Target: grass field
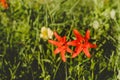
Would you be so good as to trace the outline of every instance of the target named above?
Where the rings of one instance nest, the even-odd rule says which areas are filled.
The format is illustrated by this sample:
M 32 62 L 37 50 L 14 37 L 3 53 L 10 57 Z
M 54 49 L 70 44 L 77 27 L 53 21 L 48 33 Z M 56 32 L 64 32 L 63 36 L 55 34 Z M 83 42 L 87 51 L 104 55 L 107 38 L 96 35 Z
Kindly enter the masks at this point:
M 7 7 L 3 6 L 2 0 L 0 0 L 0 58 L 0 80 L 120 80 L 120 0 L 6 0 Z M 77 42 L 73 43 L 76 45 L 70 45 L 68 46 L 68 42 L 76 40 L 76 39 L 80 38 Z M 66 45 L 67 46 L 73 51 L 70 55 L 70 51 L 66 49 Z M 98 47 L 94 48 L 90 47 L 90 43 L 95 45 Z M 77 34 L 76 29 L 83 37 L 82 38 Z M 73 56 L 78 50 L 79 54 L 75 57 Z M 52 44 L 54 43 L 50 41 L 58 41 L 57 44 Z M 86 47 L 79 48 L 80 44 Z M 89 50 L 91 57 L 87 54 Z M 90 32 L 86 33 L 88 29 Z M 64 40 L 66 35 L 66 41 Z M 80 53 L 80 48 L 82 50 Z M 83 42 L 81 39 L 84 39 Z M 81 42 L 79 45 L 79 41 Z M 90 34 L 90 39 L 89 37 Z

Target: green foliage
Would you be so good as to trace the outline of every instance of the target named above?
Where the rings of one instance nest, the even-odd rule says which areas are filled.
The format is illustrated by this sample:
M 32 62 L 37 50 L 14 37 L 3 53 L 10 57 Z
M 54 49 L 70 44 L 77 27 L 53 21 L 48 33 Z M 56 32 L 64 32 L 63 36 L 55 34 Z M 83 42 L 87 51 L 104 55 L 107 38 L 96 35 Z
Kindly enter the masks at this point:
M 119 64 L 120 58 L 120 5 L 119 7 L 120 0 L 115 0 L 117 1 L 111 0 L 27 0 L 7 0 L 9 5 L 9 9 L 2 9 L 0 5 L 0 80 L 117 80 L 118 71 L 120 70 L 120 62 Z M 67 62 L 62 62 L 59 54 L 54 56 L 53 52 L 55 47 L 47 42 L 40 38 L 40 30 L 43 26 L 51 28 L 54 31 L 56 31 L 62 36 L 66 35 L 68 41 L 74 39 L 74 36 L 72 30 L 75 29 L 79 30 L 80 33 L 85 34 L 86 29 L 89 29 L 91 32 L 91 38 L 90 42 L 97 44 L 97 48 L 89 50 L 92 56 L 89 60 L 82 52 L 77 58 L 71 58 L 71 55 L 67 54 Z M 111 17 L 111 11 L 114 10 L 115 14 L 114 18 Z

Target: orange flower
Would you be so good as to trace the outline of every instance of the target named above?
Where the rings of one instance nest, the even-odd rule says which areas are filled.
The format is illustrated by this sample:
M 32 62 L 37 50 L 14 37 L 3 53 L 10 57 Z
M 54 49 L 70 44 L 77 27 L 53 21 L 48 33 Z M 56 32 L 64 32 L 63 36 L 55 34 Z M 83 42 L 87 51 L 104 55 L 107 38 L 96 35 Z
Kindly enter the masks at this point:
M 7 4 L 6 0 L 0 0 L 1 5 L 6 9 L 8 8 L 8 4 Z
M 55 31 L 54 34 L 58 41 L 50 40 L 48 40 L 48 42 L 58 47 L 54 50 L 54 54 L 58 54 L 60 52 L 62 60 L 64 61 L 62 62 L 66 62 L 65 53 L 66 51 L 70 53 L 74 52 L 68 47 L 66 39 L 66 36 L 63 37 L 59 36 Z
M 72 58 L 74 58 L 79 55 L 82 50 L 89 59 L 91 56 L 88 49 L 91 48 L 96 48 L 96 44 L 92 44 L 89 42 L 90 36 L 90 32 L 88 29 L 86 32 L 85 37 L 84 37 L 80 34 L 79 33 L 77 30 L 73 30 L 75 37 L 76 35 L 76 40 L 74 40 L 70 42 L 66 43 L 69 45 L 76 46 L 76 47 L 72 56 Z

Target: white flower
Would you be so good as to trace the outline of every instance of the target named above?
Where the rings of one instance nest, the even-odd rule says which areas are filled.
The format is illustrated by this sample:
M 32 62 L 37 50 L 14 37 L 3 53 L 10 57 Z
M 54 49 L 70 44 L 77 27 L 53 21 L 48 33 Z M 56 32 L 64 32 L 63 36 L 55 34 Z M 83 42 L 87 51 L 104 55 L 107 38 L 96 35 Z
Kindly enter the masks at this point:
M 48 38 L 51 39 L 53 35 L 53 31 L 49 28 L 48 29 Z
M 42 26 L 41 31 L 40 37 L 44 39 L 44 40 L 51 39 L 53 35 L 53 31 L 49 28 L 43 27 Z
M 93 27 L 95 30 L 99 28 L 100 25 L 98 21 L 96 20 L 94 21 L 93 22 Z
M 120 80 L 120 69 L 118 72 L 117 79 Z
M 114 9 L 113 8 L 110 12 L 110 17 L 113 19 L 115 19 L 115 15 L 116 13 Z

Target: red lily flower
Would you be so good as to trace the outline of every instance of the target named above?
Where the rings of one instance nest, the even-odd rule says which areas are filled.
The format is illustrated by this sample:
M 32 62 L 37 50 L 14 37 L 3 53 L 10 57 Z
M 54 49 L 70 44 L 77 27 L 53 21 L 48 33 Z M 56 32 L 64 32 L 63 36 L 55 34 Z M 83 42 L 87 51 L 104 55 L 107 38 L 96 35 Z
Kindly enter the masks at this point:
M 76 46 L 75 50 L 72 56 L 72 58 L 73 58 L 79 55 L 82 50 L 89 59 L 91 56 L 88 49 L 91 48 L 96 48 L 96 44 L 92 44 L 89 42 L 90 36 L 90 32 L 88 29 L 86 32 L 85 37 L 84 37 L 80 34 L 79 33 L 76 29 L 74 30 L 73 30 L 75 37 L 76 35 L 76 40 L 74 40 L 70 42 L 66 43 L 69 45 Z
M 6 0 L 0 0 L 1 5 L 6 9 L 8 8 L 8 4 L 7 4 Z
M 59 36 L 55 31 L 54 34 L 58 41 L 50 40 L 48 40 L 48 42 L 58 47 L 54 50 L 54 54 L 58 54 L 60 52 L 62 60 L 64 61 L 62 62 L 66 62 L 65 53 L 66 51 L 70 53 L 74 52 L 68 47 L 66 39 L 66 36 L 63 37 Z

